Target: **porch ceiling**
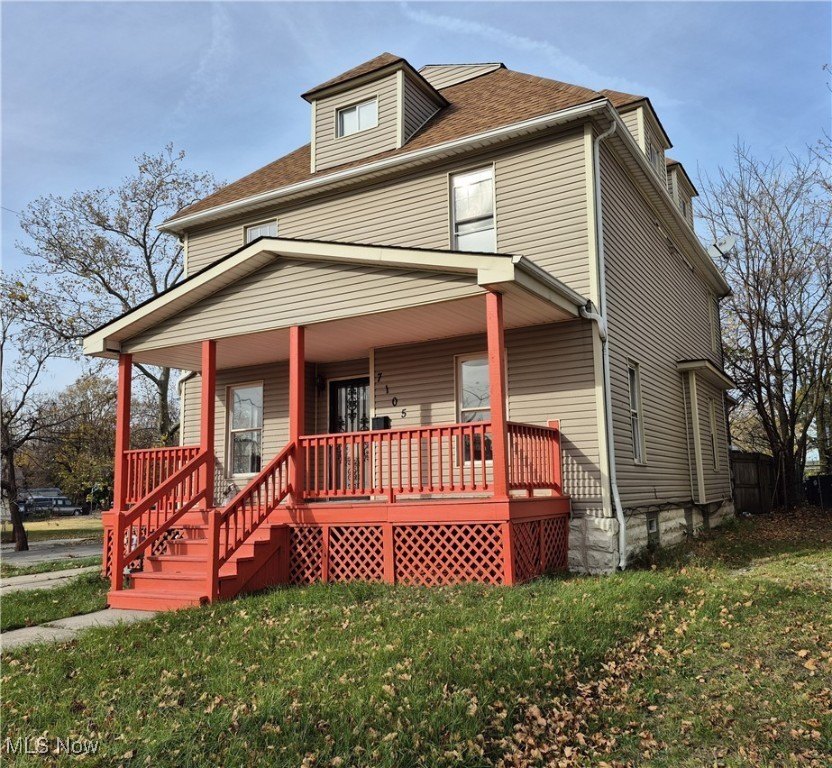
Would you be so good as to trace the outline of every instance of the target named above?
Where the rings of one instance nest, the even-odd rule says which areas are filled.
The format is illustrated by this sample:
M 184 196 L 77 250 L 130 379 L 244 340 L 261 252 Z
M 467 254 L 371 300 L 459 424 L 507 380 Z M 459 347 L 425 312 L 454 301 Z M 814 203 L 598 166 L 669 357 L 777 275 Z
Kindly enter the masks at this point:
M 486 333 L 485 290 L 478 295 L 460 299 L 380 313 L 362 315 L 333 321 L 307 325 L 305 337 L 306 359 L 311 362 L 328 362 L 366 357 L 370 349 L 482 333 Z M 217 369 L 244 367 L 287 360 L 289 355 L 288 327 L 219 339 L 217 343 Z M 508 287 L 504 292 L 504 324 L 507 329 L 571 320 L 573 315 L 538 298 L 530 296 L 520 287 Z M 137 362 L 188 370 L 199 370 L 201 363 L 201 342 L 196 341 L 161 349 L 133 352 L 133 359 Z

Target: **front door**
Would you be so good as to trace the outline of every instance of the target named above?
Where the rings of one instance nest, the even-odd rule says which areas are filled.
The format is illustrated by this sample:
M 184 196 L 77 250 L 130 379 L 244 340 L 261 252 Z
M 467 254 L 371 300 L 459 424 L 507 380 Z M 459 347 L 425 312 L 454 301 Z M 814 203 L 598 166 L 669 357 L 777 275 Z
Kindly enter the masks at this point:
M 329 433 L 344 433 L 368 431 L 370 427 L 369 402 L 369 377 L 359 377 L 350 379 L 329 381 Z M 332 459 L 334 465 L 330 470 L 338 488 L 353 490 L 366 487 L 369 444 L 365 443 L 363 449 L 357 444 L 338 446 Z

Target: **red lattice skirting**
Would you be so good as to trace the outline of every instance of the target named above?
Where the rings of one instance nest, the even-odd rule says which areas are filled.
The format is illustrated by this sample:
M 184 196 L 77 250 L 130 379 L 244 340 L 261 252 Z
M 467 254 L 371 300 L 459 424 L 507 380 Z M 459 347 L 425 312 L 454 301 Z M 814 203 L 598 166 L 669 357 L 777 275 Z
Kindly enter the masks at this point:
M 560 516 L 525 522 L 381 524 L 333 524 L 292 526 L 290 538 L 290 581 L 295 584 L 309 584 L 314 582 L 381 581 L 428 586 L 473 582 L 492 584 L 510 584 L 529 580 L 548 572 L 567 569 L 568 517 Z

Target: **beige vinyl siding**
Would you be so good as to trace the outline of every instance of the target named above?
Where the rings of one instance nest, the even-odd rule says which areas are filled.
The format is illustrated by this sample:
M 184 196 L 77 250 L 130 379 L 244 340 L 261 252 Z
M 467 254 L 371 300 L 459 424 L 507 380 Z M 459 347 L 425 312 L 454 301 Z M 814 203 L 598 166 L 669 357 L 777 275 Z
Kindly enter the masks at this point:
M 439 107 L 434 99 L 421 87 L 414 83 L 410 76 L 404 75 L 403 113 L 404 125 L 404 141 L 406 142 L 438 111 Z
M 420 74 L 437 90 L 469 80 L 492 71 L 500 67 L 500 63 L 488 63 L 484 64 L 452 65 L 427 65 L 420 70 Z
M 640 131 L 640 122 L 639 117 L 640 107 L 629 111 L 619 113 L 624 124 L 630 133 L 639 145 L 643 147 L 642 139 Z
M 397 74 L 393 74 L 336 95 L 320 99 L 315 102 L 315 125 L 314 130 L 315 170 L 319 171 L 399 147 L 398 123 L 399 105 L 398 101 Z M 336 131 L 338 109 L 362 102 L 374 97 L 378 98 L 378 123 L 376 127 L 358 132 L 345 137 L 338 137 Z
M 277 259 L 265 267 L 214 294 L 125 343 L 124 348 L 131 351 L 155 349 L 211 338 L 216 339 L 275 329 L 391 310 L 412 305 L 444 301 L 477 294 L 481 290 L 470 277 L 435 273 L 385 269 L 320 262 L 305 262 Z
M 201 377 L 197 373 L 195 376 L 184 381 L 180 389 L 181 394 L 180 407 L 182 415 L 181 424 L 180 445 L 199 445 L 201 423 L 200 419 L 201 397 Z
M 583 513 L 602 514 L 592 343 L 590 323 L 574 322 L 512 330 L 506 333 L 508 372 L 509 416 L 511 420 L 543 425 L 550 419 L 561 419 L 563 432 L 565 489 L 573 496 L 573 509 Z M 485 336 L 467 336 L 422 344 L 375 349 L 375 416 L 390 416 L 394 428 L 456 422 L 455 356 L 486 351 Z
M 277 217 L 281 236 L 387 245 L 448 249 L 450 245 L 448 173 L 492 162 L 495 168 L 497 241 L 499 251 L 526 255 L 579 292 L 586 294 L 589 288 L 589 257 L 584 142 L 582 133 L 571 133 L 485 155 L 464 165 L 450 164 L 426 173 L 290 208 L 274 209 L 257 214 L 258 218 Z M 221 226 L 199 230 L 189 233 L 189 269 L 192 273 L 241 245 L 243 217 Z
M 675 366 L 679 360 L 707 358 L 720 365 L 711 347 L 707 297 L 710 292 L 658 228 L 653 214 L 612 155 L 604 148 L 601 163 L 611 376 L 617 476 L 625 508 L 691 499 L 690 469 L 683 381 Z M 646 466 L 634 465 L 630 433 L 627 368 L 627 358 L 640 364 L 646 455 Z
M 563 137 L 556 145 L 542 145 L 497 160 L 495 172 L 497 245 L 500 252 L 526 255 L 582 295 L 589 295 L 589 254 L 584 146 L 583 132 Z
M 703 453 L 703 473 L 706 496 L 704 502 L 713 502 L 729 497 L 731 493 L 727 438 L 723 392 L 705 380 L 702 375 L 697 374 L 697 388 L 700 431 Z M 714 403 L 717 444 L 719 459 L 718 469 L 714 467 L 710 436 L 711 432 L 710 402 Z

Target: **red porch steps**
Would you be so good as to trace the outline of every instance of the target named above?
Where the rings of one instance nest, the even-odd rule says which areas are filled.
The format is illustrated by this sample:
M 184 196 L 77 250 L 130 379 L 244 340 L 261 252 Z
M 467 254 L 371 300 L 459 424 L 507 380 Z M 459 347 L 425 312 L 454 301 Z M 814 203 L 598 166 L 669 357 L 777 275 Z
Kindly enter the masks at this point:
M 178 526 L 182 538 L 168 540 L 165 553 L 144 557 L 143 570 L 131 573 L 129 589 L 109 590 L 108 605 L 113 608 L 126 608 L 140 610 L 169 610 L 200 605 L 209 602 L 208 574 L 208 528 L 206 512 L 189 513 L 187 522 Z M 289 529 L 286 525 L 265 523 L 258 527 L 219 570 L 219 595 L 221 599 L 227 599 L 243 592 L 254 591 L 273 584 L 288 582 L 288 563 Z

